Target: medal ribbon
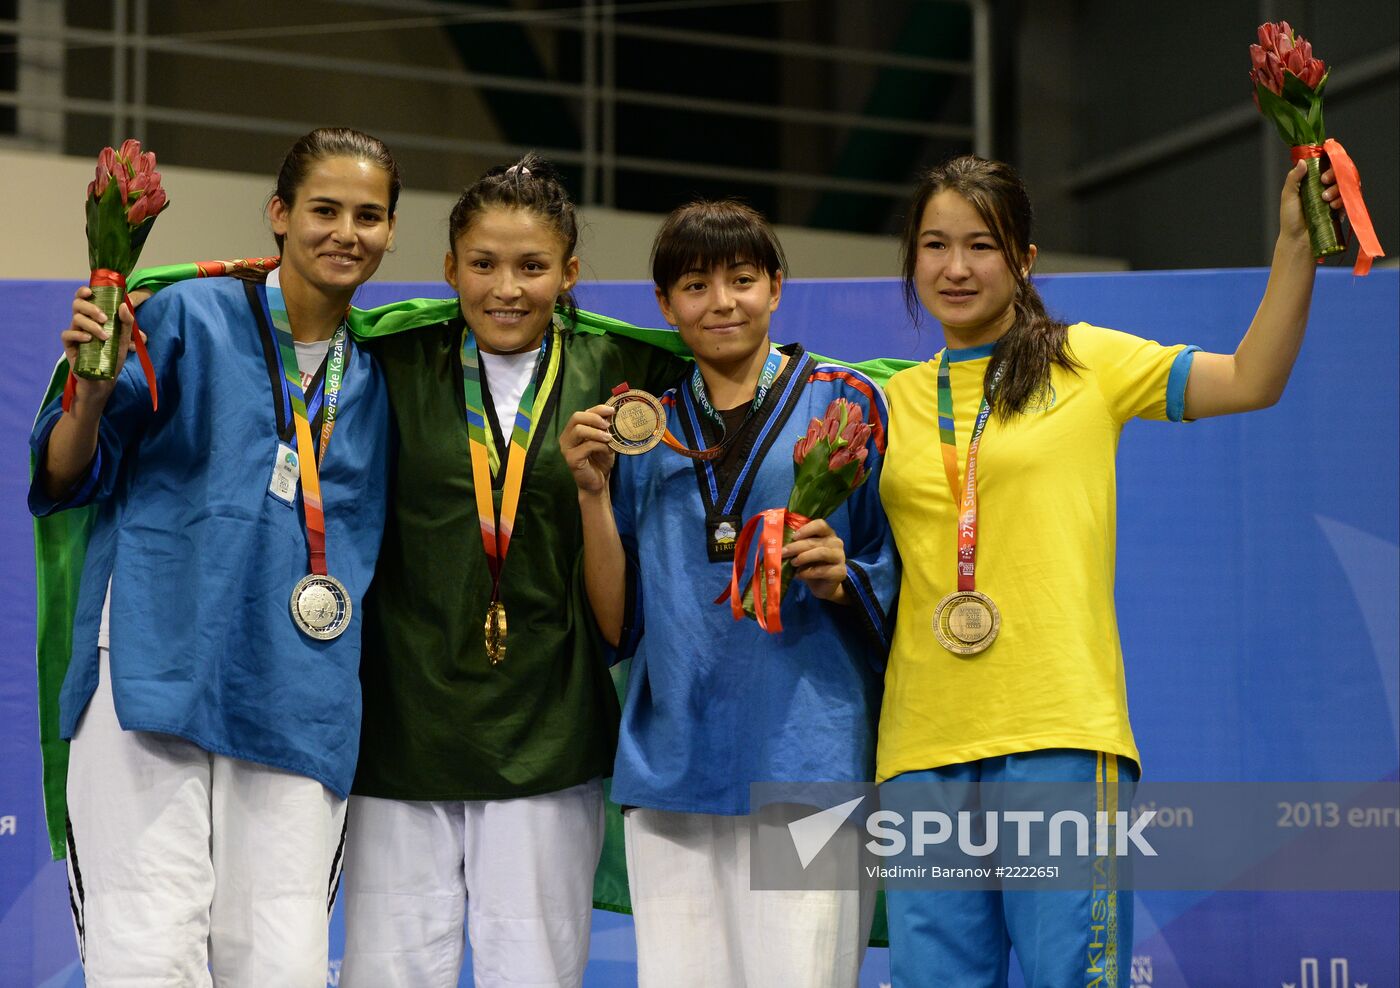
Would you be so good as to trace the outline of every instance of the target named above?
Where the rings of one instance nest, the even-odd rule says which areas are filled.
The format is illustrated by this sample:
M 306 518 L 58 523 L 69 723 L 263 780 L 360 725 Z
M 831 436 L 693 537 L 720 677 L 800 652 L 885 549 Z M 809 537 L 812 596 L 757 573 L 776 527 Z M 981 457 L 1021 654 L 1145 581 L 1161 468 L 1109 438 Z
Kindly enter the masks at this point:
M 770 343 L 770 349 L 759 376 L 755 396 L 746 419 L 758 410 L 778 375 L 782 360 L 782 355 L 776 345 Z M 708 397 L 698 362 L 694 367 L 690 382 L 691 391 L 703 414 L 720 428 L 722 435 L 725 430 L 723 418 L 713 407 Z
M 484 407 L 479 351 L 469 328 L 463 330 L 461 353 L 469 445 L 475 494 L 484 549 L 492 579 L 492 603 L 498 602 L 501 575 L 508 550 L 522 487 L 525 461 L 538 424 L 537 406 L 549 395 L 559 372 L 562 351 L 558 327 L 552 326 L 544 336 L 532 378 L 521 398 L 511 432 L 499 519 L 494 507 L 492 479 L 500 470 L 499 456 Z
M 323 387 L 325 410 L 322 423 L 319 447 L 313 446 L 305 396 L 302 388 L 291 327 L 279 281 L 274 271 L 265 286 L 268 306 L 278 343 L 277 353 L 295 425 L 294 447 L 297 453 L 309 550 L 310 573 L 326 576 L 326 533 L 318 463 L 324 456 L 335 425 L 339 391 L 342 386 L 348 341 L 348 326 L 343 320 L 331 338 Z
M 960 484 L 948 351 L 945 346 L 938 369 L 938 426 L 944 468 L 955 503 L 959 502 L 958 527 L 958 590 L 963 591 L 975 590 L 975 574 L 978 508 L 976 482 L 976 462 L 981 439 L 990 414 L 990 406 L 984 394 L 974 425 L 968 448 L 965 486 Z M 999 381 L 1002 369 L 1000 365 L 992 382 L 993 391 Z

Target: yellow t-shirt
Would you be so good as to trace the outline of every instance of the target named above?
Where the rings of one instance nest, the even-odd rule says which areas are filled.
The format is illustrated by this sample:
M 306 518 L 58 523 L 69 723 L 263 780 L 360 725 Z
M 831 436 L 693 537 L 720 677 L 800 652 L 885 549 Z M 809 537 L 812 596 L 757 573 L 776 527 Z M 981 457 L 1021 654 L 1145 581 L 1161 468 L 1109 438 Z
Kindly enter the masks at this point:
M 1053 366 L 1050 389 L 1010 421 L 991 415 L 979 446 L 976 588 L 991 597 L 1001 613 L 1000 635 L 986 651 L 966 657 L 949 652 L 936 641 L 932 623 L 937 602 L 956 588 L 956 505 L 942 465 L 937 418 L 937 358 L 894 375 L 886 389 L 890 410 L 889 437 L 880 494 L 903 562 L 896 628 L 887 674 L 878 743 L 877 778 L 1024 751 L 1057 748 L 1098 750 L 1139 760 L 1128 718 L 1124 673 L 1114 605 L 1116 530 L 1116 449 L 1122 426 L 1131 417 L 1181 421 L 1193 347 L 1166 347 L 1131 335 L 1080 323 L 1068 329 L 1069 349 L 1081 366 L 1076 372 Z M 967 450 L 992 346 L 949 351 L 960 479 L 965 480 Z

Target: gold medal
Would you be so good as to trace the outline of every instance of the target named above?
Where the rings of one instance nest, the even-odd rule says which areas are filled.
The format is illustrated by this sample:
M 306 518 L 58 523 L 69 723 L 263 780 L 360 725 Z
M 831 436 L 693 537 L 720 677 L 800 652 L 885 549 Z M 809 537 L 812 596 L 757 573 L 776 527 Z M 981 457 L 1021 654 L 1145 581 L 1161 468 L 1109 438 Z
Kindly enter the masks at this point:
M 294 622 L 303 633 L 318 640 L 330 640 L 336 638 L 346 630 L 352 615 L 352 605 L 348 592 L 342 583 L 333 577 L 326 575 L 309 574 L 297 583 L 291 595 L 290 606 Z
M 999 631 L 1001 620 L 997 607 L 987 595 L 975 590 L 948 593 L 937 605 L 933 623 L 934 632 L 940 644 L 948 650 L 960 655 L 977 654 L 988 648 L 995 640 Z
M 507 622 L 506 611 L 502 602 L 494 599 L 489 607 L 484 626 L 486 653 L 493 667 L 505 659 L 507 647 Z
M 640 454 L 649 451 L 661 441 L 666 429 L 666 416 L 659 399 L 644 391 L 632 389 L 608 398 L 607 404 L 615 409 L 609 428 L 610 436 L 608 445 L 617 452 L 630 455 Z

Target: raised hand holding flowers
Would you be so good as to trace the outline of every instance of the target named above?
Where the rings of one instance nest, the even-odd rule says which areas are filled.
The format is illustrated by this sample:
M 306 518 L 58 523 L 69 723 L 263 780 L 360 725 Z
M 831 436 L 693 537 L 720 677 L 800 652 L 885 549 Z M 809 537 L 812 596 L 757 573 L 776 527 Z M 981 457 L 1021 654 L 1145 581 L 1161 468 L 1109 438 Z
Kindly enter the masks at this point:
M 127 302 L 126 279 L 131 273 L 158 214 L 169 206 L 153 152 L 142 152 L 140 142 L 128 138 L 117 151 L 108 146 L 99 154 L 94 180 L 88 185 L 86 199 L 86 225 L 92 298 L 112 328 L 108 339 L 81 343 L 65 396 L 64 408 L 70 407 L 73 390 L 72 374 L 94 380 L 110 380 L 115 377 L 119 353 L 127 346 L 122 322 L 115 318 L 119 308 Z M 156 392 L 153 369 L 138 330 L 135 341 L 155 406 Z
M 865 467 L 872 430 L 860 406 L 841 397 L 831 402 L 822 419 L 811 419 L 806 435 L 794 445 L 794 484 L 786 509 L 770 509 L 750 518 L 736 544 L 731 584 L 714 602 L 729 602 L 736 620 L 750 616 L 772 634 L 782 630 L 780 611 L 782 597 L 796 572 L 795 560 L 803 559 L 804 577 L 819 596 L 834 596 L 844 578 L 844 546 L 825 521 L 868 477 Z M 760 539 L 754 554 L 754 575 L 748 588 L 741 588 L 748 546 L 756 536 Z M 792 553 L 783 552 L 801 532 L 803 545 L 795 545 Z
M 1259 25 L 1258 44 L 1250 45 L 1254 105 L 1275 125 L 1284 141 L 1289 144 L 1294 162 L 1306 161 L 1307 173 L 1299 190 L 1314 256 L 1320 259 L 1346 249 L 1338 220 L 1323 195 L 1324 155 L 1330 162 L 1348 217 L 1360 245 L 1354 271 L 1358 276 L 1368 273 L 1373 259 L 1383 255 L 1362 198 L 1358 171 L 1340 143 L 1326 137 L 1321 97 L 1330 72 L 1324 62 L 1314 56 L 1311 44 L 1284 21 Z

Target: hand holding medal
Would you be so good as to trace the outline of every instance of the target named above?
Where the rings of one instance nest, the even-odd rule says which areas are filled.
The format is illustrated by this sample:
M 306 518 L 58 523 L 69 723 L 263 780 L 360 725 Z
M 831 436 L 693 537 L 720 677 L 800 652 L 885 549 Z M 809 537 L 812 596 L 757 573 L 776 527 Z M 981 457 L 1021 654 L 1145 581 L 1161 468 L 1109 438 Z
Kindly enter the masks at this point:
M 742 429 L 727 430 L 709 400 L 698 363 L 691 371 L 689 386 L 694 400 L 706 417 L 725 431 L 724 439 L 715 446 L 699 450 L 686 447 L 666 426 L 667 415 L 663 402 L 647 392 L 631 388 L 625 381 L 614 388 L 606 404 L 615 411 L 608 421 L 608 445 L 617 452 L 634 455 L 650 451 L 659 441 L 686 458 L 704 461 L 714 460 L 723 456 Z M 767 356 L 760 372 L 753 400 L 745 419 L 746 423 L 763 402 L 783 366 L 784 358 L 778 348 L 770 343 Z
M 690 449 L 680 442 L 666 426 L 666 412 L 661 401 L 647 392 L 631 388 L 625 381 L 615 388 L 605 406 L 614 410 L 608 421 L 608 446 L 615 451 L 629 455 L 645 453 L 661 442 L 686 458 L 701 460 L 712 460 L 721 456 L 739 430 L 735 430 L 716 446 L 701 450 Z
M 616 409 L 610 404 L 601 404 L 573 414 L 560 435 L 561 452 L 582 494 L 594 496 L 607 493 L 610 474 L 616 459 L 616 454 L 612 446 L 612 421 Z

